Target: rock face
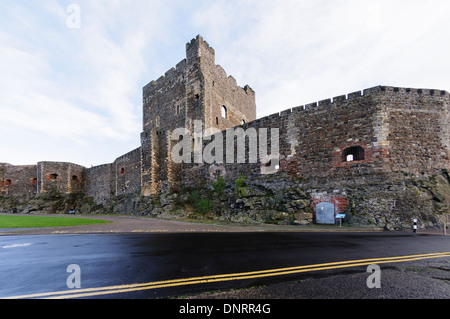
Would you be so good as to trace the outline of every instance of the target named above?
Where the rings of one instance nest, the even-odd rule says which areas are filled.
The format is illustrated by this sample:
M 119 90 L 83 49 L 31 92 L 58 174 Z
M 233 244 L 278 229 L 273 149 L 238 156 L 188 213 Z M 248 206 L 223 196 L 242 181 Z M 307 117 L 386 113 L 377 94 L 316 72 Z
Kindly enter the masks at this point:
M 80 213 L 141 215 L 169 219 L 206 219 L 244 223 L 261 223 L 285 225 L 308 225 L 316 222 L 314 203 L 317 199 L 318 193 L 305 191 L 297 182 L 281 185 L 279 181 L 267 180 L 264 184 L 245 181 L 238 186 L 223 181 L 219 188 L 215 182 L 198 189 L 185 189 L 178 192 L 162 193 L 157 196 L 143 196 L 139 193 L 117 196 L 102 204 L 96 204 L 92 197 L 86 197 L 83 193 L 64 195 L 53 191 L 32 199 L 0 197 L 0 212 L 7 213 L 14 208 L 20 213 L 66 213 L 71 210 Z M 419 228 L 442 227 L 441 217 L 450 211 L 450 177 L 447 171 L 426 179 L 413 179 L 390 182 L 387 187 L 384 183 L 356 187 L 347 191 L 348 204 L 343 212 L 347 215 L 343 221 L 346 226 L 370 226 L 387 230 L 412 230 L 413 219 L 418 219 Z
M 450 180 L 448 171 L 444 170 L 440 173 L 423 179 L 410 178 L 402 180 L 391 181 L 387 184 L 375 185 L 368 185 L 354 189 L 349 192 L 350 201 L 348 210 L 347 222 L 353 225 L 372 225 L 389 230 L 395 230 L 412 229 L 414 219 L 418 219 L 418 227 L 422 228 L 443 227 L 442 219 L 444 215 L 450 213 Z

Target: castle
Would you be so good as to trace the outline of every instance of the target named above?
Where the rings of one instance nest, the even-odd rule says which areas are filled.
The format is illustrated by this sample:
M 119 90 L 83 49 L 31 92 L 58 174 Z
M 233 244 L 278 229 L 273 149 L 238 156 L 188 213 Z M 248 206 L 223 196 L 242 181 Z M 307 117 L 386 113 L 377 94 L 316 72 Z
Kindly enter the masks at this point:
M 231 185 L 241 176 L 245 176 L 248 188 L 260 193 L 269 192 L 274 194 L 282 190 L 300 189 L 310 197 L 309 208 L 313 216 L 307 219 L 323 223 L 334 223 L 336 214 L 345 212 L 360 221 L 365 220 L 380 224 L 388 217 L 401 223 L 413 216 L 436 225 L 433 215 L 446 211 L 450 204 L 446 190 L 448 179 L 447 171 L 450 167 L 450 97 L 447 91 L 379 86 L 290 109 L 256 120 L 255 92 L 247 85 L 240 88 L 232 76 L 228 76 L 222 67 L 215 64 L 215 52 L 200 35 L 186 44 L 186 57 L 163 76 L 143 87 L 143 128 L 140 147 L 118 158 L 112 163 L 89 168 L 70 163 L 52 162 L 40 162 L 35 165 L 23 166 L 0 164 L 0 197 L 32 197 L 55 188 L 60 192 L 69 194 L 79 192 L 92 197 L 96 203 L 105 203 L 110 199 L 121 195 L 138 194 L 144 197 L 179 191 L 183 187 L 201 187 L 212 182 L 220 175 Z M 205 141 L 195 142 L 194 122 L 200 120 L 204 130 L 213 128 L 219 131 L 241 128 L 245 131 L 278 128 L 279 157 L 256 162 L 248 160 L 250 155 L 259 153 L 258 144 L 245 137 L 245 162 L 241 163 L 220 161 L 210 164 L 193 160 L 188 163 L 175 163 L 171 158 L 171 152 L 177 142 L 171 135 L 176 128 L 184 128 L 194 137 L 191 143 L 203 148 Z M 296 207 L 291 203 L 287 210 L 295 213 Z M 274 141 L 267 135 L 269 149 Z M 228 141 L 224 138 L 223 145 L 225 150 Z

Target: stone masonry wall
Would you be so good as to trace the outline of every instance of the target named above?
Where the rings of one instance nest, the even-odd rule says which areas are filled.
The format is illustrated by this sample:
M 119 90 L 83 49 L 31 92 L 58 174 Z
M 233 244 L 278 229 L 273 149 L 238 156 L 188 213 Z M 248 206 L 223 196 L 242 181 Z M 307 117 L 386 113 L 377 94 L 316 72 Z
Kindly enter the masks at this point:
M 273 174 L 264 174 L 268 169 L 259 156 L 257 163 L 249 163 L 249 154 L 259 154 L 258 143 L 253 143 L 247 138 L 245 143 L 246 155 L 244 163 L 227 163 L 184 164 L 181 182 L 187 189 L 212 184 L 220 174 L 231 184 L 242 175 L 246 177 L 248 185 L 269 192 L 298 187 L 308 192 L 312 199 L 311 208 L 323 201 L 334 203 L 337 213 L 346 212 L 352 204 L 354 214 L 348 215 L 356 221 L 358 213 L 370 215 L 367 220 L 377 220 L 381 226 L 387 225 L 387 221 L 371 215 L 381 211 L 383 216 L 390 216 L 396 203 L 408 206 L 408 214 L 403 213 L 408 220 L 417 215 L 432 216 L 434 209 L 429 205 L 409 205 L 404 199 L 409 197 L 411 202 L 421 202 L 414 186 L 406 187 L 404 182 L 414 185 L 410 180 L 425 179 L 448 168 L 448 124 L 445 120 L 448 116 L 448 92 L 438 91 L 434 94 L 424 90 L 410 90 L 380 86 L 281 112 L 240 126 L 248 134 L 252 129 L 259 134 L 261 128 L 267 128 L 268 133 L 267 142 L 270 155 L 270 131 L 278 127 L 280 136 L 280 161 Z M 364 149 L 364 158 L 347 162 L 343 156 L 344 150 L 356 146 Z M 225 155 L 227 134 L 224 130 L 221 134 L 225 162 Z M 237 155 L 237 139 L 234 144 L 234 154 Z M 204 141 L 204 149 L 211 141 Z
M 85 191 L 86 195 L 92 197 L 96 203 L 102 204 L 107 202 L 109 199 L 115 195 L 115 177 L 113 168 L 113 164 L 105 164 L 97 166 L 86 169 L 85 176 Z
M 279 133 L 279 168 L 274 171 L 275 175 L 291 178 L 306 179 L 329 179 L 335 177 L 347 177 L 353 175 L 370 174 L 382 171 L 386 152 L 383 141 L 375 133 L 379 105 L 377 100 L 381 91 L 377 88 L 366 90 L 364 95 L 359 92 L 336 98 L 315 103 L 274 114 L 228 130 L 234 132 L 241 128 L 249 136 L 253 132 L 256 138 L 253 142 L 246 136 L 245 143 L 245 163 L 237 163 L 238 143 L 236 137 L 234 144 L 234 155 L 232 163 L 213 163 L 222 166 L 227 178 L 234 179 L 239 177 L 241 173 L 253 178 L 265 177 L 264 171 L 265 167 L 258 146 L 261 138 L 267 141 L 267 154 L 270 159 L 271 147 L 271 135 L 276 128 Z M 351 146 L 361 146 L 365 151 L 365 159 L 348 163 L 342 162 L 342 151 Z M 223 131 L 221 135 L 223 139 L 223 161 L 226 161 L 226 148 L 227 132 Z M 206 178 L 210 177 L 208 165 L 201 167 L 194 167 L 195 170 L 203 169 L 202 175 Z M 249 155 L 257 156 L 257 163 L 250 163 Z M 187 184 L 191 173 L 187 169 L 184 174 Z M 267 129 L 267 136 L 265 139 L 261 129 Z M 204 147 L 208 145 L 211 141 L 204 141 Z
M 142 149 L 138 148 L 116 159 L 113 164 L 113 170 L 115 177 L 115 196 L 126 194 L 134 193 L 136 192 L 140 193 L 141 187 L 141 150 Z
M 59 192 L 68 194 L 72 193 L 83 192 L 84 170 L 86 169 L 82 166 L 76 164 L 63 162 L 39 162 L 37 165 L 37 185 L 38 193 L 43 193 L 48 192 L 54 189 Z
M 24 197 L 28 198 L 34 196 L 37 192 L 37 176 L 36 165 L 15 166 L 7 164 L 0 164 L 0 196 L 17 196 Z
M 386 131 L 389 153 L 387 166 L 389 171 L 400 172 L 417 176 L 434 174 L 435 169 L 450 168 L 450 127 L 449 123 L 450 105 L 449 92 L 437 90 L 414 89 L 383 87 L 383 93 L 380 102 L 383 107 L 382 113 L 383 121 L 388 123 Z

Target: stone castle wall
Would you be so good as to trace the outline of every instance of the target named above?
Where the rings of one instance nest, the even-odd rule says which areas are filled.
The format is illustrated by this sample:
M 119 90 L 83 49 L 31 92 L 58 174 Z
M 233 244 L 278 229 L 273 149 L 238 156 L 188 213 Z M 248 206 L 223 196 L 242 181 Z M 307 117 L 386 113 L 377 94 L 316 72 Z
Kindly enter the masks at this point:
M 114 191 L 116 182 L 115 181 L 115 171 L 111 162 L 110 164 L 106 164 L 100 165 L 86 169 L 85 174 L 85 193 L 93 198 L 96 203 L 102 204 L 106 203 L 109 199 L 115 195 Z
M 37 187 L 38 193 L 48 192 L 54 189 L 61 193 L 65 193 L 67 194 L 81 192 L 84 190 L 83 184 L 84 182 L 84 175 L 85 167 L 76 164 L 63 162 L 39 162 L 37 165 Z
M 115 183 L 115 190 L 114 195 L 116 196 L 133 193 L 139 193 L 141 189 L 141 150 L 142 149 L 138 148 L 116 159 L 113 163 L 113 171 Z
M 31 197 L 37 194 L 37 165 L 14 166 L 9 164 L 0 164 L 0 196 L 20 196 Z
M 418 175 L 431 175 L 437 170 L 449 167 L 449 126 L 447 121 L 449 106 L 449 92 L 443 91 L 417 90 L 379 86 L 365 90 L 302 106 L 271 115 L 231 129 L 233 131 L 241 128 L 248 134 L 252 129 L 260 139 L 260 129 L 267 129 L 268 152 L 270 156 L 271 137 L 269 133 L 278 128 L 280 163 L 274 175 L 309 180 L 351 179 L 355 177 L 374 174 L 387 174 L 399 172 Z M 258 142 L 252 144 L 247 137 L 245 143 L 245 163 L 237 163 L 237 141 L 234 142 L 234 157 L 231 164 L 223 164 L 225 175 L 231 179 L 238 177 L 241 172 L 255 179 L 264 174 L 264 166 L 259 155 Z M 343 154 L 345 150 L 353 147 L 359 147 L 364 150 L 364 158 L 347 162 Z M 226 162 L 226 148 L 227 132 L 222 130 L 223 144 L 223 162 Z M 201 175 L 208 178 L 208 165 L 201 167 L 193 165 L 192 170 L 204 170 Z M 250 163 L 249 155 L 258 155 L 258 163 Z M 187 183 L 191 174 L 189 168 L 184 170 Z M 203 149 L 212 142 L 204 140 Z

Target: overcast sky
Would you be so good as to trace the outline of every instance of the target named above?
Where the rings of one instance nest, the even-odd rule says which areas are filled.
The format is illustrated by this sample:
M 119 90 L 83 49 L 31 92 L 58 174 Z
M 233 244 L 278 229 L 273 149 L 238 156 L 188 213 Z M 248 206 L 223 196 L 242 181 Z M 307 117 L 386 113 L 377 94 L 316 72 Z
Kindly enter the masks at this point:
M 67 161 L 87 166 L 112 162 L 117 157 L 140 146 L 140 133 L 142 129 L 142 87 L 161 76 L 185 57 L 185 44 L 199 33 L 216 51 L 216 61 L 242 86 L 249 84 L 256 92 L 258 118 L 297 106 L 379 85 L 450 90 L 450 1 L 395 1 L 356 1 L 339 0 L 327 1 L 233 0 L 205 1 L 179 0 L 98 0 L 93 1 L 57 0 L 34 1 L 24 0 L 0 0 L 0 161 L 18 165 L 35 163 L 39 161 Z

